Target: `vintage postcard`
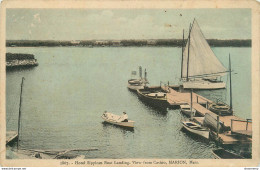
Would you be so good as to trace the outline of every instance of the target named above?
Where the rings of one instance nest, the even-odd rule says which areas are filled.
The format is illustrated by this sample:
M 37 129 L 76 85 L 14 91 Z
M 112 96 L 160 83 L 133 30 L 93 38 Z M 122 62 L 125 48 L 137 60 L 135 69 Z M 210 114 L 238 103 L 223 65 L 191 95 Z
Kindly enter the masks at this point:
M 77 167 L 117 166 L 124 167 L 174 167 L 179 166 L 192 167 L 201 166 L 255 167 L 259 165 L 259 28 L 259 2 L 252 0 L 204 1 L 179 0 L 165 1 L 86 1 L 68 0 L 64 1 L 48 0 L 31 1 L 23 0 L 4 0 L 1 4 L 1 68 L 1 101 L 1 121 L 0 125 L 1 143 L 0 165 L 9 167 L 50 166 Z

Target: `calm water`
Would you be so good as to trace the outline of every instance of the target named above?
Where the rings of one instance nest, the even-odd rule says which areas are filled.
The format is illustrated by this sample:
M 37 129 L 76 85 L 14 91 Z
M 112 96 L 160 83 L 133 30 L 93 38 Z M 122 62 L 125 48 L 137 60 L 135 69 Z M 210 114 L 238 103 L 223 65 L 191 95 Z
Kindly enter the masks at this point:
M 181 48 L 175 48 L 106 48 L 81 48 L 67 47 L 51 48 L 7 48 L 7 52 L 33 53 L 39 62 L 39 67 L 20 71 L 7 71 L 6 94 L 7 130 L 17 130 L 17 125 L 21 77 L 25 77 L 23 95 L 21 129 L 21 147 L 31 149 L 58 149 L 81 148 L 98 148 L 98 151 L 82 152 L 88 158 L 212 158 L 211 150 L 217 146 L 212 142 L 207 142 L 191 136 L 181 130 L 181 120 L 185 118 L 178 110 L 172 110 L 160 111 L 152 108 L 139 101 L 137 95 L 127 90 L 126 86 L 132 70 L 137 70 L 139 65 L 147 69 L 150 85 L 159 85 L 161 81 L 177 84 L 180 73 L 180 64 Z M 232 66 L 236 74 L 232 76 L 233 86 L 233 104 L 236 115 L 245 118 L 251 118 L 251 48 L 213 48 L 215 53 L 226 67 L 228 66 L 228 53 L 231 53 L 232 61 Z M 102 123 L 101 115 L 105 110 L 119 114 L 126 110 L 130 119 L 136 121 L 134 132 Z M 223 90 L 201 91 L 199 93 L 213 100 L 220 99 L 229 102 L 229 88 Z M 228 77 L 224 77 L 225 82 Z

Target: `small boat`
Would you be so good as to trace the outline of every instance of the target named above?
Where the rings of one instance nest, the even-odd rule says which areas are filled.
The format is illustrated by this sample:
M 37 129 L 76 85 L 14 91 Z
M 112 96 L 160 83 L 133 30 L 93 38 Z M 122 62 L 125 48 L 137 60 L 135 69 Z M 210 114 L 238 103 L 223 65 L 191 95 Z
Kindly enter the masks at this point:
M 153 106 L 159 107 L 161 108 L 165 108 L 169 106 L 169 104 L 167 100 L 167 92 L 163 90 L 160 86 L 153 87 L 149 87 L 145 86 L 144 89 L 138 89 L 137 92 L 140 99 L 147 103 L 152 105 Z
M 196 114 L 196 110 L 194 109 L 193 108 L 191 112 L 190 105 L 186 104 L 183 105 L 180 105 L 181 112 L 186 115 L 186 116 L 191 117 L 191 116 Z
M 132 79 L 128 80 L 128 86 L 127 86 L 129 90 L 133 91 L 137 91 L 139 89 L 143 89 L 145 85 L 144 80 L 142 79 Z
M 228 151 L 223 149 L 214 149 L 216 150 L 212 150 L 213 156 L 214 154 L 215 159 L 245 159 L 245 158 L 239 155 Z
M 232 112 L 232 108 L 231 110 L 230 106 L 223 102 L 215 102 L 217 103 L 213 103 L 209 104 L 209 110 L 219 115 L 224 116 L 232 115 L 233 114 Z
M 203 127 L 199 124 L 196 123 L 192 121 L 182 121 L 182 124 L 184 128 L 188 131 L 192 133 L 203 137 L 207 139 L 209 139 L 209 132 L 210 132 L 208 128 Z
M 131 120 L 126 121 L 128 122 L 123 122 L 119 121 L 121 117 L 121 116 L 110 113 L 106 113 L 101 116 L 104 121 L 111 124 L 123 127 L 134 128 L 134 124 L 135 122 Z
M 136 91 L 139 89 L 144 89 L 144 86 L 149 83 L 146 77 L 147 77 L 147 75 L 146 68 L 144 73 L 145 75 L 144 79 L 142 76 L 142 68 L 143 67 L 139 66 L 139 78 L 137 78 L 133 79 L 133 78 L 128 80 L 128 84 L 127 86 L 129 90 L 137 92 Z M 136 75 L 136 71 L 132 71 L 132 75 Z

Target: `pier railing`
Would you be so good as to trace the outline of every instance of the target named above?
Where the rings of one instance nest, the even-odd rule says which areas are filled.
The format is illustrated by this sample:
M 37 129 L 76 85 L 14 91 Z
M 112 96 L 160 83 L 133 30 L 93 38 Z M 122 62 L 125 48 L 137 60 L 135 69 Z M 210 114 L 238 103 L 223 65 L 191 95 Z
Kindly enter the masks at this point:
M 252 136 L 252 119 L 240 120 L 231 119 L 231 132 L 237 134 L 249 136 Z

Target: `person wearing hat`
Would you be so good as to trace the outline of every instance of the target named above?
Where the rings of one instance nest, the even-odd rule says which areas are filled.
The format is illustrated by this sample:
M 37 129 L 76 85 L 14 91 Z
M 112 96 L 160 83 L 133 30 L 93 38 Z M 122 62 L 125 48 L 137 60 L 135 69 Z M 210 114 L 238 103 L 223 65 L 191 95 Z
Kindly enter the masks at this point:
M 128 116 L 125 111 L 124 113 L 123 111 L 123 114 L 120 119 L 122 123 L 123 122 L 128 122 Z

